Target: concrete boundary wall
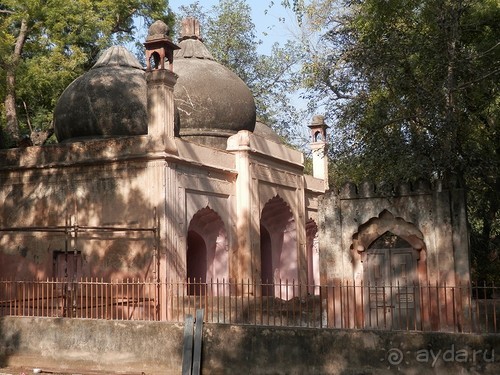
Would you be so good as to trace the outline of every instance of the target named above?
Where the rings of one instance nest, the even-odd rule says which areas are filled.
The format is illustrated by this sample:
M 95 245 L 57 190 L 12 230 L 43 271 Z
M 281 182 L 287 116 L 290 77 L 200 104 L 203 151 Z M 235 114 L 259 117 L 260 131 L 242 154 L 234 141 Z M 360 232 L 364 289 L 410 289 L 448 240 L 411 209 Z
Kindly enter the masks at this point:
M 203 331 L 203 345 L 202 374 L 209 374 L 380 374 L 493 374 L 500 374 L 500 335 L 453 334 L 443 333 L 414 333 L 371 331 L 348 331 L 324 329 L 311 329 L 205 324 Z M 182 359 L 182 345 L 183 325 L 160 322 L 120 322 L 114 321 L 41 318 L 15 318 L 7 317 L 0 319 L 0 368 L 18 366 L 70 370 L 74 369 L 115 373 L 180 374 Z

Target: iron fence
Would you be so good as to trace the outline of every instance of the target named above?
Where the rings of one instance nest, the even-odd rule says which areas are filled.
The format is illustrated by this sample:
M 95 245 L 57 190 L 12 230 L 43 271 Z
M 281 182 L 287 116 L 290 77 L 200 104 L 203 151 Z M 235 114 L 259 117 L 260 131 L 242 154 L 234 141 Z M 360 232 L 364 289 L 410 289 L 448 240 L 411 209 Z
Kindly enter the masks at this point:
M 107 282 L 102 279 L 82 279 L 75 281 L 54 278 L 45 280 L 25 281 L 0 280 L 0 316 L 43 317 L 60 317 L 119 320 L 158 320 L 158 283 L 151 280 L 147 281 L 135 279 L 117 280 Z
M 321 328 L 438 331 L 498 333 L 498 314 L 500 305 L 499 290 L 494 284 L 442 285 L 375 285 L 340 282 L 329 285 L 304 285 L 288 280 L 272 283 L 248 280 L 173 281 L 163 282 L 152 280 L 127 279 L 106 281 L 93 278 L 83 278 L 78 280 L 54 279 L 28 281 L 0 280 L 0 316 L 41 317 L 57 317 L 118 320 L 164 320 L 172 322 L 183 322 L 185 316 L 202 307 L 205 311 L 205 321 L 210 323 Z

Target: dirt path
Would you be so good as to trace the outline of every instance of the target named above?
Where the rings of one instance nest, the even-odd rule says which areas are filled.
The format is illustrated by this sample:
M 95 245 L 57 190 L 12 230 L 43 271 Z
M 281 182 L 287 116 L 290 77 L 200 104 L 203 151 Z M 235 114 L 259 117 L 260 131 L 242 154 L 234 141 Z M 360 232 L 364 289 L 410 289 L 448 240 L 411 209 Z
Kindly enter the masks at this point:
M 0 375 L 30 375 L 34 374 L 51 375 L 112 375 L 148 375 L 144 373 L 136 373 L 114 372 L 109 372 L 95 371 L 83 369 L 66 369 L 62 372 L 57 369 L 52 369 L 44 368 L 40 369 L 40 372 L 35 372 L 32 367 L 5 367 L 0 369 Z

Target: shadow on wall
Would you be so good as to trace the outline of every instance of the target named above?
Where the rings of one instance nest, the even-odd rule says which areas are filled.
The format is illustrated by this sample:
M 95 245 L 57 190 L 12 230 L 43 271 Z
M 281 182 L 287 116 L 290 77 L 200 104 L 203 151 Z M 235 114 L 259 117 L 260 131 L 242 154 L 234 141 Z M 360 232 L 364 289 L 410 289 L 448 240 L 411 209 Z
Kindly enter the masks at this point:
M 0 151 L 0 195 L 6 198 L 0 210 L 0 228 L 62 227 L 66 225 L 124 227 L 131 230 L 139 228 L 150 229 L 157 225 L 154 215 L 155 208 L 141 183 L 148 177 L 147 163 L 136 163 L 125 160 L 119 163 L 119 167 L 111 167 L 105 162 L 110 158 L 126 158 L 131 154 L 143 152 L 147 140 L 143 137 L 126 137 L 113 139 L 101 139 L 39 147 L 31 147 Z M 85 232 L 81 231 L 75 244 L 82 260 L 79 274 L 76 270 L 77 277 L 122 278 L 128 277 L 145 279 L 151 277 L 155 266 L 154 249 L 156 239 L 152 230 L 128 232 L 127 238 L 120 232 L 103 231 Z M 0 254 L 0 274 L 6 278 L 30 280 L 34 278 L 62 277 L 66 272 L 56 273 L 57 252 L 64 254 L 67 242 L 64 233 L 32 232 L 28 230 L 23 232 L 5 232 L 0 239 L 2 247 Z M 30 172 L 19 172 L 16 168 L 23 166 L 59 164 L 68 159 L 78 161 L 82 163 L 71 168 L 55 168 L 55 172 L 49 175 L 37 170 Z M 23 183 L 13 183 L 16 173 L 23 173 Z M 174 251 L 170 256 L 177 264 L 181 263 Z M 175 210 L 168 205 L 168 212 Z
M 7 366 L 8 364 L 9 357 L 15 354 L 19 350 L 20 342 L 20 332 L 10 332 L 5 329 L 4 319 L 0 317 L 0 368 Z
M 303 328 L 216 325 L 206 324 L 204 328 L 203 349 L 203 368 L 207 373 L 228 374 L 240 373 L 251 374 L 322 374 L 348 375 L 373 374 L 393 374 L 397 373 L 412 374 L 499 374 L 500 363 L 495 358 L 495 352 L 498 353 L 500 343 L 498 335 L 484 335 L 426 332 L 417 332 L 413 333 L 377 330 L 350 331 L 344 330 L 314 330 Z
M 207 373 L 230 374 L 241 372 L 249 374 L 332 374 L 341 372 L 329 371 L 331 366 L 328 362 L 329 357 L 317 352 L 330 350 L 323 347 L 326 341 L 322 335 L 321 331 L 278 327 L 245 326 L 206 324 L 204 330 L 202 361 L 202 367 Z M 333 366 L 343 371 L 343 364 Z M 318 334 L 310 334 L 314 332 Z

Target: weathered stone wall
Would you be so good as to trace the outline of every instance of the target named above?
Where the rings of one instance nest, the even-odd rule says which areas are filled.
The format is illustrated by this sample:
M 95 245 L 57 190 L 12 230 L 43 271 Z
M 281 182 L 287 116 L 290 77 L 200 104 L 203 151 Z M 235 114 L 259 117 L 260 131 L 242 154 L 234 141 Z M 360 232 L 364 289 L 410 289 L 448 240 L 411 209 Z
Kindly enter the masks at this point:
M 426 282 L 452 285 L 469 282 L 469 243 L 466 219 L 464 194 L 463 190 L 452 187 L 443 187 L 441 183 L 431 186 L 427 183 L 421 182 L 413 186 L 407 185 L 395 186 L 377 186 L 367 183 L 361 185 L 347 184 L 337 191 L 333 190 L 325 194 L 320 203 L 319 220 L 321 224 L 319 234 L 321 273 L 322 284 L 336 280 L 351 280 L 360 283 L 363 279 L 363 269 L 361 253 L 371 244 L 362 242 L 363 236 L 372 240 L 388 231 L 404 237 L 420 252 L 419 260 L 424 264 L 424 269 L 419 269 L 420 278 Z
M 0 198 L 3 203 L 0 209 L 0 229 L 14 229 L 2 232 L 0 240 L 0 257 L 2 276 L 19 280 L 29 280 L 34 278 L 63 277 L 65 272 L 57 271 L 57 253 L 78 251 L 82 260 L 76 277 L 154 277 L 145 270 L 151 270 L 154 256 L 154 231 L 140 231 L 130 232 L 103 230 L 85 230 L 80 227 L 129 228 L 134 229 L 155 227 L 154 210 L 162 203 L 161 183 L 155 183 L 164 172 L 164 164 L 138 157 L 128 161 L 129 155 L 124 149 L 138 147 L 140 138 L 135 143 L 124 140 L 121 144 L 113 141 L 90 142 L 80 149 L 74 145 L 63 145 L 58 148 L 38 148 L 5 152 L 15 154 L 18 164 L 0 165 Z M 68 237 L 64 232 L 64 228 L 72 230 L 77 224 L 80 232 L 71 232 Z M 104 144 L 109 146 L 108 150 L 95 150 Z M 107 155 L 101 161 L 99 151 Z M 95 153 L 92 159 L 88 153 Z
M 406 374 L 498 374 L 500 370 L 500 335 L 449 334 L 441 333 L 412 333 L 377 331 L 350 331 L 205 324 L 203 332 L 202 374 L 389 374 L 395 373 Z M 111 372 L 143 372 L 147 374 L 180 374 L 182 363 L 183 325 L 155 322 L 127 322 L 38 318 L 2 318 L 0 322 L 0 367 L 24 367 Z
M 0 152 L 0 267 L 3 277 L 29 280 L 63 276 L 56 269 L 57 260 L 54 253 L 76 250 L 82 257 L 82 268 L 75 277 L 124 278 L 147 278 L 159 275 L 165 279 L 186 278 L 186 253 L 188 228 L 193 217 L 202 209 L 210 208 L 221 218 L 226 234 L 226 249 L 229 259 L 229 270 L 217 276 L 221 278 L 258 278 L 260 266 L 259 218 L 264 205 L 277 194 L 288 204 L 296 222 L 296 269 L 301 281 L 306 281 L 305 219 L 317 220 L 317 197 L 323 190 L 320 180 L 302 176 L 303 157 L 301 153 L 247 132 L 243 132 L 250 144 L 228 151 L 214 150 L 176 138 L 168 152 L 148 136 L 90 139 L 44 147 L 4 150 Z M 73 229 L 77 226 L 96 229 L 72 231 L 67 237 L 63 228 Z M 132 232 L 118 231 L 111 228 L 138 229 Z M 157 237 L 150 231 L 154 226 L 160 229 Z
M 0 230 L 0 268 L 2 277 L 20 280 L 43 279 L 63 276 L 57 269 L 56 253 L 77 251 L 81 259 L 81 267 L 76 277 L 98 277 L 106 280 L 124 278 L 153 278 L 156 272 L 173 279 L 185 276 L 185 238 L 189 221 L 197 211 L 209 205 L 224 218 L 226 227 L 231 230 L 233 217 L 229 197 L 234 194 L 229 178 L 233 179 L 231 159 L 227 153 L 211 151 L 195 145 L 179 144 L 179 152 L 184 155 L 184 160 L 154 151 L 154 146 L 146 136 L 114 139 L 90 139 L 83 142 L 66 143 L 52 146 L 0 151 Z M 201 161 L 212 168 L 208 174 L 200 165 Z M 213 163 L 222 168 L 222 172 L 216 172 Z M 68 237 L 64 232 L 65 226 L 70 231 Z M 157 237 L 152 230 L 158 228 Z M 156 268 L 161 261 L 161 271 Z M 74 231 L 78 225 L 78 234 Z

